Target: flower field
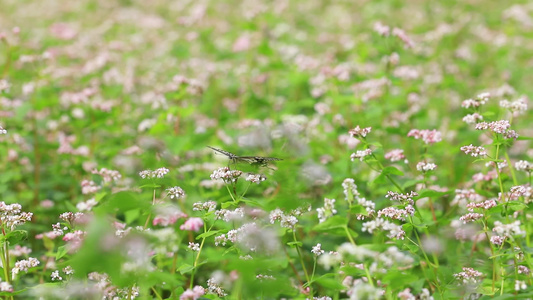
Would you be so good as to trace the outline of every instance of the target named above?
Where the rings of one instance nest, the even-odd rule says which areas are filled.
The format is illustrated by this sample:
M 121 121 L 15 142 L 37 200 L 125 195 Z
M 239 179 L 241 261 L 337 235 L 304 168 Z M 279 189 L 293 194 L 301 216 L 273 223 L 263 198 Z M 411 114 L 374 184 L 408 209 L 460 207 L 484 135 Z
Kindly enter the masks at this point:
M 533 115 L 528 107 L 533 91 L 533 7 L 528 1 L 370 1 L 272 0 L 206 1 L 0 0 L 0 299 L 336 299 L 532 299 L 533 237 L 533 186 Z

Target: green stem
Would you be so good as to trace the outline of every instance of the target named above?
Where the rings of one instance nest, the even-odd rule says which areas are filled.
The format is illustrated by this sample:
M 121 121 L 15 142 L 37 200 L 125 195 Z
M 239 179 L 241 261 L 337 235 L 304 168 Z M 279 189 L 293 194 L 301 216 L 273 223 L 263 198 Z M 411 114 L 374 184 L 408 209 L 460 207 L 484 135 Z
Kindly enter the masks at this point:
M 309 275 L 304 262 L 303 257 L 300 250 L 298 245 L 297 244 L 298 241 L 297 240 L 295 231 L 293 228 L 292 233 L 293 231 L 293 237 L 295 244 L 296 249 L 300 260 L 301 265 L 305 275 L 307 283 L 311 282 L 310 281 Z M 313 288 L 309 287 L 311 290 L 312 291 L 312 289 Z M 310 293 L 312 296 L 312 292 Z

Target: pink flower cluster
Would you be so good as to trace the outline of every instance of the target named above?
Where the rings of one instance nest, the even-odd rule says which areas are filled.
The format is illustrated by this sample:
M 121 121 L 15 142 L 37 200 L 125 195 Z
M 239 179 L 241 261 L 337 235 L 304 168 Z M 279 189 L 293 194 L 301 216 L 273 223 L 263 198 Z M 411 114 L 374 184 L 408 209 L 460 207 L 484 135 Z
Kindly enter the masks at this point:
M 407 135 L 409 137 L 413 137 L 416 139 L 421 139 L 427 144 L 434 144 L 434 143 L 442 141 L 442 133 L 436 130 L 425 130 L 411 129 Z
M 199 286 L 195 286 L 191 291 L 191 289 L 187 289 L 182 295 L 181 294 L 179 300 L 195 300 L 199 298 L 204 295 L 205 295 L 205 290 L 203 287 Z
M 367 134 L 370 133 L 372 128 L 371 127 L 363 128 L 361 128 L 358 124 L 356 127 L 350 130 L 349 129 L 349 134 L 353 137 L 366 137 Z
M 467 146 L 463 146 L 459 149 L 462 151 L 466 154 L 470 154 L 472 157 L 485 156 L 487 155 L 487 153 L 484 147 L 478 146 L 474 146 L 471 144 Z

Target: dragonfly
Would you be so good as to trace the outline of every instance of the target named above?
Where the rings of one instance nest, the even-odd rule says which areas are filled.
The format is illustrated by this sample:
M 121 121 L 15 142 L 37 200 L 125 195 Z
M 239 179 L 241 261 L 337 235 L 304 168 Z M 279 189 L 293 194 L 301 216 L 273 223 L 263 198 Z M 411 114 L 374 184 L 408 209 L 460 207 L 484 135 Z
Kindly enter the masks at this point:
M 228 157 L 233 164 L 237 163 L 238 162 L 246 162 L 252 165 L 267 166 L 269 162 L 278 161 L 282 160 L 283 159 L 273 157 L 253 156 L 239 156 L 230 152 L 220 149 L 215 148 L 210 146 L 206 146 L 209 148 L 215 151 Z

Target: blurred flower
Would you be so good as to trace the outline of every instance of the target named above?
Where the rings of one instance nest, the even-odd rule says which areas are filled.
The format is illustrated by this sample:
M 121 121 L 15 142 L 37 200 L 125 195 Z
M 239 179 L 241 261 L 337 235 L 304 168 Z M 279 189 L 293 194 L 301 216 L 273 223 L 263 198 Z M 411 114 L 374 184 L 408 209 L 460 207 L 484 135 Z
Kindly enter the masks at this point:
M 321 245 L 319 242 L 317 245 L 312 248 L 311 252 L 317 257 L 323 254 L 324 254 L 325 251 L 321 249 Z
M 369 156 L 372 154 L 372 150 L 370 149 L 366 149 L 364 150 L 359 150 L 354 153 L 352 153 L 350 157 L 352 162 L 353 161 L 356 159 L 360 159 L 358 160 L 363 161 L 365 157 Z
M 35 258 L 29 257 L 28 260 L 21 260 L 16 262 L 14 266 L 11 270 L 12 274 L 12 279 L 14 280 L 15 279 L 17 274 L 21 271 L 23 271 L 27 272 L 29 268 L 35 267 L 41 263 Z
M 385 154 L 385 159 L 389 159 L 392 163 L 393 162 L 399 161 L 405 158 L 404 151 L 405 150 L 399 149 L 394 149 Z
M 466 154 L 470 154 L 472 157 L 485 156 L 487 155 L 487 153 L 484 147 L 478 146 L 474 146 L 471 144 L 467 146 L 463 146 L 459 149 L 462 151 Z
M 318 214 L 319 223 L 323 222 L 330 217 L 336 214 L 338 212 L 337 211 L 334 207 L 334 205 L 336 200 L 335 199 L 331 199 L 325 198 L 324 201 L 324 206 L 320 208 L 317 208 L 316 210 Z
M 436 169 L 437 167 L 437 165 L 433 163 L 422 162 L 418 162 L 420 163 L 417 163 L 416 168 L 418 171 L 425 172 L 431 171 Z
M 425 130 L 411 129 L 407 135 L 409 137 L 413 137 L 416 139 L 421 139 L 427 144 L 434 144 L 434 143 L 442 141 L 442 135 L 439 131 L 435 130 Z
M 181 230 L 194 231 L 198 231 L 203 227 L 204 223 L 202 219 L 193 217 L 194 218 L 190 218 L 182 225 L 180 227 Z
M 167 196 L 171 199 L 181 199 L 185 197 L 186 196 L 185 193 L 181 187 L 176 186 L 174 187 L 173 187 L 166 189 L 167 193 Z
M 465 267 L 463 267 L 463 272 L 453 274 L 454 277 L 462 283 L 465 284 L 472 283 L 476 283 L 480 281 L 483 275 L 482 273 L 471 268 Z
M 196 286 L 191 290 L 192 289 L 188 289 L 184 292 L 180 296 L 179 300 L 196 300 L 200 298 L 201 296 L 205 295 L 205 291 L 206 292 L 204 288 L 200 286 Z

